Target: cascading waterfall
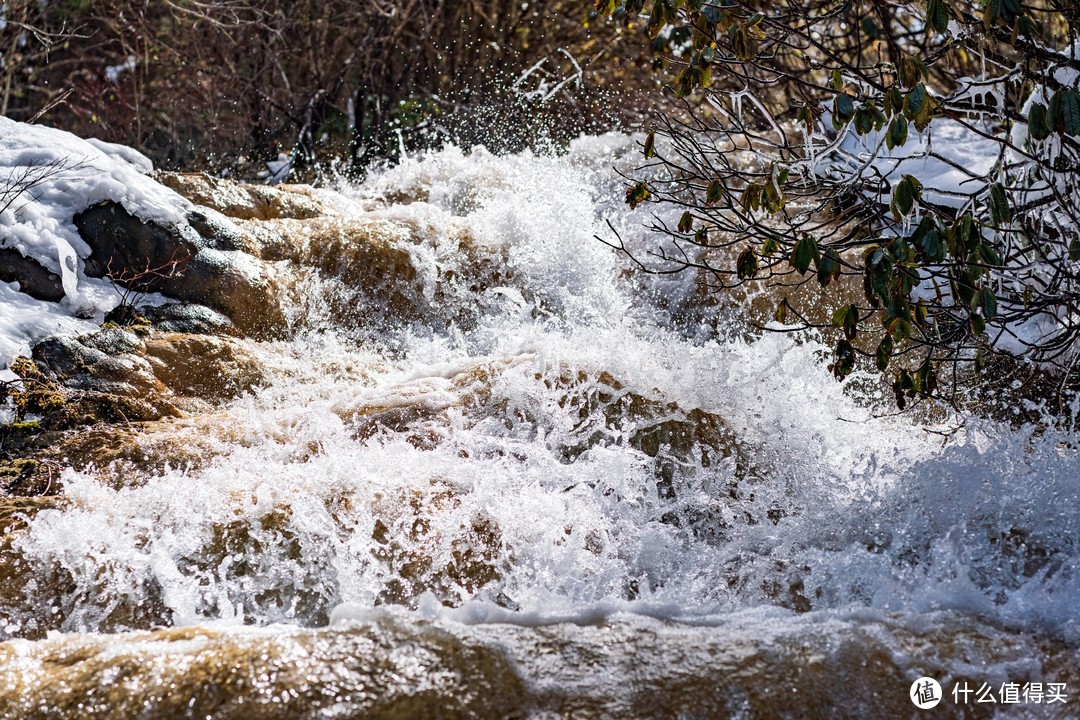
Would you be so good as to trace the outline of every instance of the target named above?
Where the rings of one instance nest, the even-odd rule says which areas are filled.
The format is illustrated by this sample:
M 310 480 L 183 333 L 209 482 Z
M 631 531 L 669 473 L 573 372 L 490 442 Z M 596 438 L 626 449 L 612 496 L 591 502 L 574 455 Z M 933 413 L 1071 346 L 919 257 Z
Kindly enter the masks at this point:
M 64 470 L 66 505 L 38 512 L 14 543 L 23 586 L 4 591 L 0 615 L 8 689 L 0 698 L 10 717 L 37 717 L 25 689 L 62 694 L 49 675 L 67 657 L 97 658 L 82 680 L 126 687 L 125 700 L 101 690 L 84 699 L 86 717 L 137 717 L 140 704 L 188 692 L 170 716 L 246 717 L 244 707 L 206 688 L 231 687 L 221 668 L 260 666 L 237 694 L 267 717 L 422 716 L 441 706 L 445 716 L 500 716 L 522 706 L 537 718 L 578 709 L 582 716 L 774 716 L 802 717 L 828 706 L 836 716 L 909 717 L 908 684 L 932 672 L 943 682 L 1077 682 L 1080 508 L 1080 457 L 1069 435 L 1020 429 L 955 414 L 895 415 L 870 378 L 835 383 L 820 360 L 826 350 L 814 337 L 749 333 L 726 319 L 722 299 L 699 291 L 692 277 L 645 277 L 593 235 L 609 236 L 608 220 L 636 252 L 651 250 L 646 209 L 626 213 L 615 167 L 630 167 L 638 151 L 634 138 L 613 135 L 578 140 L 561 156 L 499 156 L 450 148 L 412 159 L 341 191 L 375 216 L 420 227 L 423 241 L 407 247 L 417 272 L 418 317 L 343 316 L 333 308 L 362 300 L 363 290 L 313 272 L 296 292 L 291 339 L 249 344 L 268 369 L 265 384 L 195 422 L 173 424 L 173 443 L 202 443 L 204 461 L 165 465 L 128 484 L 104 483 L 97 467 Z M 478 251 L 500 259 L 499 276 L 479 283 L 459 240 L 464 234 Z M 878 705 L 831 705 L 828 682 L 876 694 Z M 175 627 L 152 637 L 123 631 Z M 1068 711 L 1030 705 L 1032 716 Z

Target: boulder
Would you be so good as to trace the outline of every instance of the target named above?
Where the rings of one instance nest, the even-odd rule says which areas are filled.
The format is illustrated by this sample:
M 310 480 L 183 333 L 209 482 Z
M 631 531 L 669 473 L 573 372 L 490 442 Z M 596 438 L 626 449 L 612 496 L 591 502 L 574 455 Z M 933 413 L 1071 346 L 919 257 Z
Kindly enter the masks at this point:
M 307 186 L 287 185 L 272 186 L 248 184 L 219 179 L 204 173 L 182 173 L 160 172 L 155 175 L 156 180 L 197 205 L 212 209 L 230 218 L 249 220 L 266 220 L 287 218 L 302 219 L 319 217 L 334 214 L 334 209 L 321 195 L 326 194 Z
M 144 305 L 137 308 L 137 314 L 148 322 L 158 331 L 176 333 L 231 336 L 236 337 L 242 334 L 227 316 L 206 306 L 188 303 L 175 303 L 167 305 L 155 306 Z
M 176 333 L 155 334 L 146 341 L 144 351 L 156 377 L 175 394 L 215 403 L 228 400 L 252 389 L 264 380 L 261 364 L 239 341 L 225 337 Z
M 233 249 L 236 238 L 218 235 L 203 237 L 190 225 L 165 227 L 138 219 L 115 202 L 103 202 L 75 216 L 74 221 L 82 238 L 93 250 L 84 263 L 84 272 L 91 277 L 106 277 L 137 292 L 160 292 L 176 299 L 206 305 L 227 315 L 240 329 L 257 336 L 275 335 L 284 324 L 283 313 L 277 301 L 276 287 L 263 264 L 247 253 Z
M 19 284 L 21 291 L 37 299 L 58 303 L 65 295 L 60 276 L 50 271 L 34 260 L 24 256 L 18 250 L 11 248 L 0 248 L 0 281 Z
M 233 398 L 259 384 L 263 378 L 261 365 L 241 341 L 227 337 L 178 333 L 151 333 L 145 339 L 128 330 L 113 327 L 90 335 L 55 338 L 42 342 L 34 348 L 33 355 L 40 377 L 68 394 L 75 393 L 84 404 L 89 397 L 124 398 L 144 408 L 133 417 L 120 416 L 122 420 L 153 420 L 181 415 L 177 398 L 190 398 L 203 403 L 216 404 Z

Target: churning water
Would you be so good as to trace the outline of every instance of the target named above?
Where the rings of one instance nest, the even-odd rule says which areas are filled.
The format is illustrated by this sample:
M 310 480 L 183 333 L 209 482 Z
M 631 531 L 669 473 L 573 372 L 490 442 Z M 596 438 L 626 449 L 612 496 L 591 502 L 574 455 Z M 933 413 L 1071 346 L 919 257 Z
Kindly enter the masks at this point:
M 947 696 L 937 713 L 981 718 L 994 712 L 1069 718 L 1072 704 L 959 704 L 949 693 L 956 684 L 1060 683 L 1079 688 L 1080 460 L 1072 436 L 1015 429 L 972 417 L 895 415 L 868 377 L 834 382 L 821 360 L 828 351 L 815 337 L 749 333 L 728 315 L 724 298 L 702 291 L 691 276 L 647 277 L 593 236 L 614 237 L 607 220 L 639 254 L 654 249 L 645 209 L 627 213 L 616 168 L 630 169 L 639 151 L 630 137 L 581 138 L 562 156 L 499 156 L 450 148 L 402 163 L 344 191 L 369 213 L 420 230 L 410 243 L 412 315 L 384 313 L 341 279 L 312 272 L 296 293 L 291 340 L 253 345 L 269 372 L 266 385 L 207 416 L 173 423 L 166 432 L 177 446 L 197 445 L 203 460 L 155 468 L 129 483 L 104 482 L 95 468 L 65 471 L 66 506 L 40 511 L 12 544 L 20 575 L 4 577 L 2 624 L 0 711 L 11 717 L 910 717 L 909 685 L 923 674 L 938 678 Z M 177 628 L 154 634 L 124 632 L 163 626 Z

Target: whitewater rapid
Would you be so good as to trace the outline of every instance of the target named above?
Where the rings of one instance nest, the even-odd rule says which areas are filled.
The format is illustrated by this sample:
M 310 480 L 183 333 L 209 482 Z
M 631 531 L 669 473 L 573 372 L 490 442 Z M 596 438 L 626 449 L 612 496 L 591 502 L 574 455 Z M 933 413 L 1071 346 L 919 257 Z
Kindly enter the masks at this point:
M 611 226 L 639 254 L 654 249 L 647 207 L 626 211 L 621 176 L 639 161 L 636 138 L 612 135 L 575 141 L 566 154 L 497 156 L 451 148 L 410 159 L 338 191 L 375 216 L 420 227 L 423 241 L 410 246 L 428 316 L 342 320 L 335 308 L 361 290 L 315 273 L 294 301 L 290 339 L 250 344 L 268 369 L 266 383 L 199 421 L 175 422 L 175 443 L 197 443 L 204 460 L 152 469 L 130 485 L 104 482 L 98 469 L 67 468 L 62 476 L 68 504 L 39 512 L 14 544 L 29 574 L 21 603 L 0 608 L 3 638 L 35 637 L 48 628 L 107 644 L 109 633 L 166 626 L 208 633 L 266 633 L 282 639 L 317 628 L 346 629 L 381 619 L 485 628 L 630 623 L 629 627 L 736 627 L 750 643 L 755 628 L 815 628 L 879 623 L 890 630 L 986 623 L 1005 637 L 1035 634 L 1074 649 L 1080 640 L 1075 608 L 1080 595 L 1080 457 L 1070 434 L 1019 429 L 952 412 L 897 414 L 872 378 L 858 373 L 842 385 L 825 368 L 829 348 L 816 336 L 749 332 L 721 297 L 702 291 L 693 275 L 648 277 L 594 236 L 611 239 Z M 462 235 L 504 264 L 503 284 L 474 291 L 470 266 L 455 240 Z M 1042 665 L 1022 663 L 1023 649 L 990 675 L 1037 677 Z M 884 643 L 893 660 L 917 678 L 907 645 Z M 942 660 L 945 673 L 971 672 L 970 660 Z M 1005 659 L 983 647 L 984 667 Z

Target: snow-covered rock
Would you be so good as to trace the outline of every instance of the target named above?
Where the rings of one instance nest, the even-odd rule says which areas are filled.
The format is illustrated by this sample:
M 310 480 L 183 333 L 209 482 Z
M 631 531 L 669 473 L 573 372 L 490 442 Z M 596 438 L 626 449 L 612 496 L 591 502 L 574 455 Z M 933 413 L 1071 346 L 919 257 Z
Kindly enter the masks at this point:
M 108 281 L 85 277 L 83 265 L 92 248 L 79 236 L 73 216 L 106 199 L 118 202 L 139 219 L 168 226 L 184 223 L 191 203 L 146 175 L 153 169 L 149 160 L 132 149 L 95 140 L 84 140 L 66 132 L 42 126 L 25 124 L 0 116 L 0 254 L 8 273 L 0 281 L 0 374 L 17 355 L 27 355 L 33 344 L 49 335 L 90 331 L 100 322 L 93 322 L 119 302 Z M 14 282 L 16 264 L 30 272 L 58 277 L 63 296 L 61 304 L 52 301 L 58 298 L 34 291 L 35 298 L 26 292 L 26 272 L 22 273 L 23 282 Z
M 164 303 L 170 298 L 204 303 L 231 316 L 242 329 L 263 330 L 279 319 L 263 263 L 236 248 L 240 232 L 228 219 L 195 204 L 151 177 L 152 163 L 134 149 L 93 139 L 85 140 L 63 131 L 0 117 L 0 379 L 11 379 L 9 363 L 49 336 L 92 332 L 121 299 L 111 279 L 159 265 L 171 258 L 185 261 L 185 274 L 156 284 L 163 295 L 148 297 L 148 302 Z M 114 227 L 106 228 L 102 221 L 114 221 Z

